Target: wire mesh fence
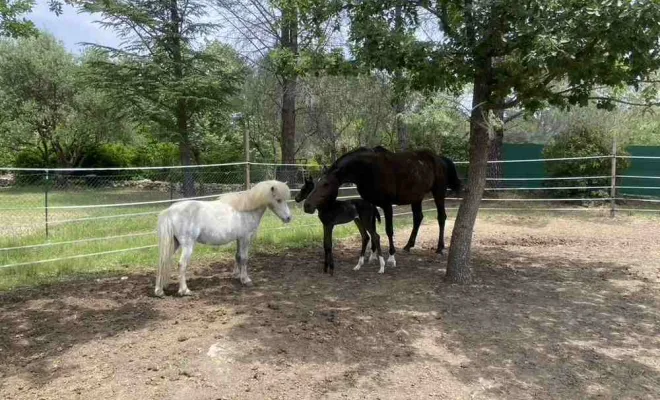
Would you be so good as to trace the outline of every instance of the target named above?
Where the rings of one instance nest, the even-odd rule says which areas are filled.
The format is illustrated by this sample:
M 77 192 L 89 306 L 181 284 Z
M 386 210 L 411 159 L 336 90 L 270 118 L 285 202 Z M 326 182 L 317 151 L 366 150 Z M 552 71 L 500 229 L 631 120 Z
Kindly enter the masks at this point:
M 183 167 L 80 169 L 0 169 L 0 269 L 47 263 L 148 249 L 155 246 L 154 232 L 157 214 L 174 202 L 184 199 L 214 200 L 220 194 L 243 190 L 250 185 L 264 180 L 275 179 L 289 183 L 294 197 L 308 175 L 316 177 L 323 173 L 317 165 L 287 165 L 263 163 L 233 163 L 225 164 Z M 572 162 L 587 159 L 615 159 L 610 155 L 596 157 L 557 159 L 511 160 L 503 161 L 507 169 L 519 172 L 489 179 L 499 185 L 489 185 L 484 195 L 483 210 L 512 212 L 531 211 L 608 211 L 612 210 L 656 212 L 660 210 L 660 198 L 622 196 L 617 194 L 617 185 L 626 175 L 604 175 L 553 177 L 526 176 L 529 166 L 544 163 Z M 296 222 L 286 227 L 266 219 L 262 231 L 282 232 L 320 226 L 315 216 L 305 214 L 293 203 Z M 644 157 L 648 174 L 633 176 L 640 181 L 660 181 L 660 158 Z M 340 199 L 358 196 L 355 188 L 346 184 L 340 191 Z M 457 209 L 460 199 L 450 193 L 447 203 L 448 210 Z M 403 217 L 410 214 L 409 206 L 395 207 L 395 214 Z M 462 177 L 466 176 L 467 163 L 457 163 Z M 433 201 L 425 201 L 424 210 L 434 211 Z M 656 188 L 651 185 L 639 187 Z

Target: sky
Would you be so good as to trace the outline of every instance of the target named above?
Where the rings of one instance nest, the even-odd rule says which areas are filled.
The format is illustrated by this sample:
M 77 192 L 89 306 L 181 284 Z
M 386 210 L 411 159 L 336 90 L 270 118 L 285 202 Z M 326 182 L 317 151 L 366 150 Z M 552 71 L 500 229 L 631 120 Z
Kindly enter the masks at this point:
M 63 14 L 57 16 L 48 9 L 48 0 L 37 0 L 36 4 L 31 13 L 25 17 L 32 21 L 40 30 L 49 32 L 55 37 L 62 42 L 69 51 L 79 53 L 85 48 L 79 44 L 82 42 L 89 42 L 116 47 L 120 41 L 112 31 L 104 29 L 94 22 L 98 18 L 89 14 L 79 14 L 73 7 L 66 5 L 63 8 Z

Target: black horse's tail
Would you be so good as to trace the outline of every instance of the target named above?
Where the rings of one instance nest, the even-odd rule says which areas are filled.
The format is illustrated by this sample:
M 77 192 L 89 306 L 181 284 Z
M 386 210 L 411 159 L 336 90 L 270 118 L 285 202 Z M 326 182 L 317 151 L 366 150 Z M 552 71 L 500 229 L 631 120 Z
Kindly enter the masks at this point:
M 375 206 L 371 206 L 373 207 L 374 217 L 378 222 L 379 223 L 381 223 L 381 219 L 380 214 L 377 207 Z
M 462 184 L 460 179 L 455 165 L 453 161 L 445 156 L 440 157 L 444 163 L 446 167 L 447 179 L 447 183 L 449 188 L 456 193 L 460 193 Z

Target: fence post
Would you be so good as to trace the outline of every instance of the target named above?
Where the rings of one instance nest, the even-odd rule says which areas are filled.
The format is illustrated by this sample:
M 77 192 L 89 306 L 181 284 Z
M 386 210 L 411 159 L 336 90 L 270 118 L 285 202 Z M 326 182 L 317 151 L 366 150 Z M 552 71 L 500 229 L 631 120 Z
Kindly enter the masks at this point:
M 245 170 L 245 189 L 249 191 L 251 182 L 250 175 L 250 158 L 249 137 L 249 133 L 247 127 L 243 123 L 243 130 L 244 148 Z
M 44 199 L 45 221 L 45 233 L 47 239 L 49 236 L 49 223 L 48 206 L 48 202 L 49 180 L 49 170 L 45 168 L 45 180 Z
M 617 144 L 616 133 L 613 136 L 612 148 L 611 169 L 611 183 L 610 198 L 611 196 L 610 205 L 610 217 L 614 218 L 616 210 L 616 178 L 617 156 Z
M 168 177 L 169 175 L 169 195 L 171 203 L 169 204 L 172 204 L 172 202 L 174 195 L 174 183 L 173 168 L 171 168 L 170 167 Z

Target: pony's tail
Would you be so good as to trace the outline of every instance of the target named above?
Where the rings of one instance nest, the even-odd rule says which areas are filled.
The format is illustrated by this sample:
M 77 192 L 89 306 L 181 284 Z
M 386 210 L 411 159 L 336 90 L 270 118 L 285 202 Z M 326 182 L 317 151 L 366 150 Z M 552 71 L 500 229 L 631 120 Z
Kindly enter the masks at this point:
M 381 224 L 381 219 L 380 214 L 377 207 L 376 206 L 372 206 L 373 208 L 374 216 L 374 220 L 377 220 L 379 224 L 380 222 Z
M 177 243 L 173 231 L 172 223 L 167 212 L 164 212 L 159 215 L 157 230 L 159 245 L 159 264 L 156 285 L 156 294 L 159 295 L 158 291 L 161 290 L 168 285 L 171 273 L 172 261 L 172 257 L 176 250 Z
M 445 156 L 441 156 L 442 161 L 445 163 L 447 176 L 447 184 L 449 188 L 457 194 L 460 193 L 462 184 L 460 179 L 455 165 L 453 161 Z

